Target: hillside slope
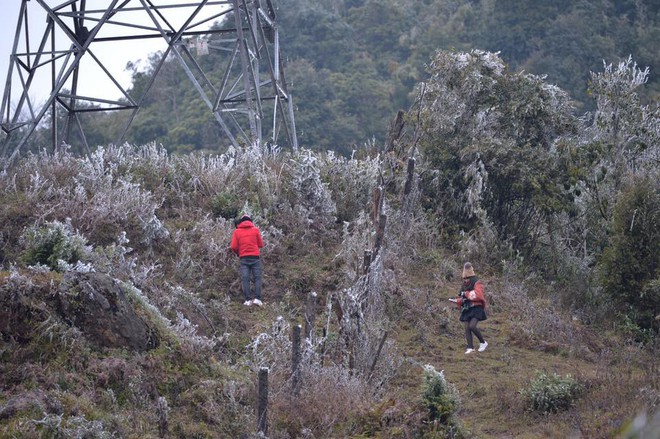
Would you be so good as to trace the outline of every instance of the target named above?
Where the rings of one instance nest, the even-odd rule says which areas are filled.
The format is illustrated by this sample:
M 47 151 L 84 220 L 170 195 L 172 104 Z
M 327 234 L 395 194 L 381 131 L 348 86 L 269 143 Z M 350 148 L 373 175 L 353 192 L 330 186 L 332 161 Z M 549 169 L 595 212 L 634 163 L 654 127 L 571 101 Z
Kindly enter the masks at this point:
M 535 275 L 520 259 L 492 263 L 492 247 L 448 234 L 443 216 L 425 212 L 415 200 L 419 193 L 399 191 L 404 179 L 391 179 L 376 185 L 394 162 L 377 158 L 349 159 L 303 151 L 285 154 L 255 145 L 223 156 L 170 156 L 161 147 L 124 145 L 98 149 L 89 157 L 77 157 L 66 151 L 28 156 L 0 178 L 0 259 L 0 437 L 171 438 L 227 438 L 256 437 L 259 402 L 258 377 L 263 368 L 269 369 L 268 438 L 278 438 L 629 437 L 622 433 L 634 418 L 647 410 L 649 417 L 639 423 L 653 436 L 660 402 L 657 341 L 615 319 L 593 319 L 601 314 L 566 306 L 564 284 Z M 264 235 L 264 307 L 244 307 L 237 272 L 237 260 L 228 248 L 238 214 L 249 211 Z M 466 356 L 458 310 L 446 300 L 458 289 L 459 268 L 468 257 L 485 283 L 490 318 L 480 325 L 490 345 L 487 351 Z M 299 367 L 293 369 L 293 333 L 313 317 L 313 335 L 301 345 Z M 536 410 L 526 394 L 541 390 Z M 557 379 L 538 385 L 540 373 Z M 311 292 L 317 293 L 315 308 L 307 305 Z
M 657 397 L 657 367 L 651 353 L 639 346 L 622 344 L 615 336 L 605 333 L 597 334 L 575 322 L 563 323 L 559 314 L 551 317 L 572 335 L 563 340 L 537 326 L 534 332 L 519 310 L 496 304 L 506 301 L 490 286 L 490 318 L 480 325 L 490 347 L 484 352 L 466 355 L 457 309 L 445 307 L 446 295 L 440 292 L 446 285 L 434 291 L 426 290 L 414 308 L 398 304 L 400 312 L 391 333 L 403 361 L 379 398 L 352 414 L 352 426 L 338 424 L 324 434 L 309 425 L 316 437 L 440 437 L 420 428 L 426 421 L 420 398 L 422 367 L 427 364 L 444 371 L 445 378 L 457 388 L 461 403 L 455 414 L 458 436 L 487 438 L 618 437 L 632 419 Z M 47 304 L 59 277 L 29 275 L 22 279 L 31 285 L 29 303 L 23 302 L 24 322 L 39 332 L 19 341 L 16 328 L 3 328 L 0 428 L 3 437 L 44 437 L 88 433 L 88 437 L 194 437 L 223 438 L 255 431 L 256 376 L 237 359 L 249 357 L 249 342 L 268 333 L 274 322 L 286 315 L 291 325 L 299 324 L 304 295 L 284 296 L 272 283 L 264 289 L 265 307 L 244 307 L 239 290 L 228 289 L 222 346 L 215 346 L 213 355 L 194 353 L 193 348 L 165 339 L 158 349 L 145 353 L 99 347 L 55 317 L 59 312 Z M 575 377 L 582 389 L 570 408 L 547 414 L 530 411 L 530 405 L 520 393 L 539 372 Z M 273 383 L 269 423 L 274 437 L 288 437 L 294 429 L 287 418 L 283 390 Z M 156 403 L 161 396 L 168 400 L 168 427 L 162 427 Z M 347 401 L 337 398 L 336 390 L 325 388 L 336 410 L 343 410 Z M 0 284 L 4 300 L 12 282 L 5 273 Z M 323 396 L 305 393 L 307 389 L 303 376 L 302 398 L 314 401 Z M 236 387 L 232 396 L 227 387 L 232 381 Z M 318 324 L 314 333 L 322 335 L 323 328 Z M 28 298 L 26 290 L 13 296 Z M 321 310 L 316 322 L 326 321 Z M 496 278 L 486 282 L 495 286 Z M 192 338 L 179 343 L 193 343 Z M 321 408 L 327 402 L 317 401 Z

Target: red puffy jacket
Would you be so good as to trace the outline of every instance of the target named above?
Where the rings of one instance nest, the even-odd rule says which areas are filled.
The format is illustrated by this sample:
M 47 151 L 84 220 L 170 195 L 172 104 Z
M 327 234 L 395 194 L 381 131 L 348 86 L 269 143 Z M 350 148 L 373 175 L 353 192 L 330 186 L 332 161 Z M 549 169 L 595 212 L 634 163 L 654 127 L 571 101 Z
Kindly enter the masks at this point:
M 470 301 L 471 306 L 481 306 L 486 308 L 486 303 L 484 293 L 483 284 L 478 279 L 475 284 L 473 290 L 465 291 L 465 299 Z M 463 298 L 459 297 L 456 303 L 460 308 L 463 304 Z
M 245 220 L 240 223 L 234 231 L 232 238 L 231 247 L 232 251 L 240 257 L 251 256 L 260 256 L 260 250 L 264 245 L 259 229 L 249 220 Z

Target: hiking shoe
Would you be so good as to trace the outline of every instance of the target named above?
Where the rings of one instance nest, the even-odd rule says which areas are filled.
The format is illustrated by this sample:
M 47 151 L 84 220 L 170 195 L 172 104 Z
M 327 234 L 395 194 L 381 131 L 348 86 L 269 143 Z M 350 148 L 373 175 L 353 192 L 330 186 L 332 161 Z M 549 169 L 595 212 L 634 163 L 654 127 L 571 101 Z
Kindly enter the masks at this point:
M 261 306 L 263 305 L 263 303 L 260 299 L 256 299 L 256 297 L 252 302 L 254 305 Z
M 480 343 L 478 350 L 479 352 L 483 352 L 487 347 L 488 345 L 487 341 L 484 341 L 484 343 Z
M 469 354 L 474 352 L 475 350 L 472 348 L 468 348 L 465 352 L 465 354 Z
M 246 306 L 248 306 L 252 305 L 252 301 L 250 300 L 246 300 L 243 304 Z

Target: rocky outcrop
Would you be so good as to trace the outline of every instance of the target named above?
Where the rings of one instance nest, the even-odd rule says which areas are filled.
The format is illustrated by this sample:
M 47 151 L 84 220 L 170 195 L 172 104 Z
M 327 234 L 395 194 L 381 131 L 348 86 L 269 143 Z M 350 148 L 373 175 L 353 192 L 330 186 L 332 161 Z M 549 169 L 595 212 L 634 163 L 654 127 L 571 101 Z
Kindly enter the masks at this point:
M 123 284 L 104 274 L 98 273 L 89 273 L 67 272 L 63 279 L 58 292 L 58 308 L 63 318 L 71 324 L 75 326 L 93 343 L 101 347 L 116 348 L 126 348 L 136 351 L 144 351 L 156 347 L 159 343 L 157 334 L 149 325 L 135 310 L 128 298 Z

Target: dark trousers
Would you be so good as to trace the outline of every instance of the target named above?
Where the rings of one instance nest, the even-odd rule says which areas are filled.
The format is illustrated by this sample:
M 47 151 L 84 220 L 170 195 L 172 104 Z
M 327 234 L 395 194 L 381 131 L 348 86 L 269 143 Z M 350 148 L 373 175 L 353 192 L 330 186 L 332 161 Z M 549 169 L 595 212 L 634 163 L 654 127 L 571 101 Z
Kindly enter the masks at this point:
M 263 271 L 262 264 L 260 258 L 255 256 L 246 256 L 240 258 L 240 271 L 244 296 L 246 301 L 251 300 L 250 279 L 253 278 L 254 282 L 254 298 L 261 300 L 262 275 Z

